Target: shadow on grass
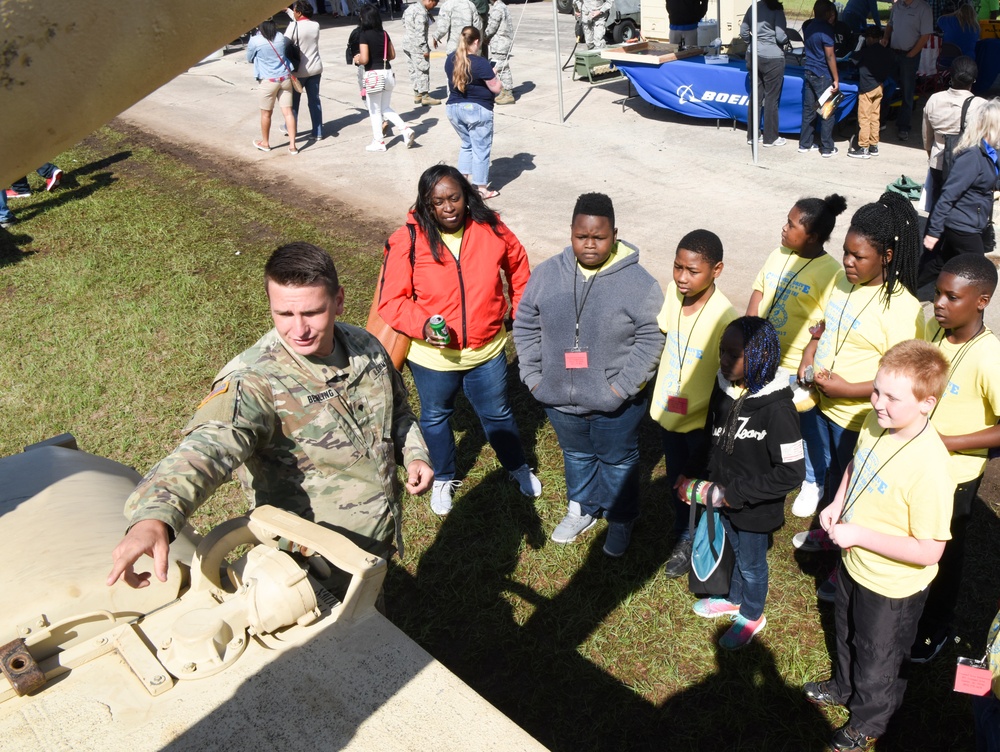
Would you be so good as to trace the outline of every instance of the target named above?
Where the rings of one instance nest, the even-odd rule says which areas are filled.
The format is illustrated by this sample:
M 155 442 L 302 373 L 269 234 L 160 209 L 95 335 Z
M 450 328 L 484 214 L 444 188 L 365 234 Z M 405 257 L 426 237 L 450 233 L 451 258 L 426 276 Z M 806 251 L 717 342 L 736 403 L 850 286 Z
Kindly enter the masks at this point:
M 29 221 L 35 217 L 68 203 L 82 200 L 119 180 L 110 172 L 94 174 L 86 184 L 81 184 L 75 179 L 76 171 L 64 178 L 60 187 L 57 192 L 47 194 L 44 200 L 35 199 L 30 205 L 15 213 L 19 221 Z

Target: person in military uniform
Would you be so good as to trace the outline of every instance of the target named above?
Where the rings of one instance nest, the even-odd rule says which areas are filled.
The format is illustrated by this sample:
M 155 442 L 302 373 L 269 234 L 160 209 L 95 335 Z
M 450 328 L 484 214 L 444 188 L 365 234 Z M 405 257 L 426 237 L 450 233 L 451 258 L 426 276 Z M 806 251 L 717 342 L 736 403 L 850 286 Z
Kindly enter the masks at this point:
M 509 62 L 509 56 L 513 44 L 514 28 L 509 11 L 503 0 L 490 0 L 490 9 L 483 42 L 489 42 L 489 52 L 488 57 L 503 87 L 501 92 L 494 98 L 494 104 L 514 104 L 515 100 L 512 93 L 513 85 Z
M 402 20 L 405 32 L 403 44 L 403 48 L 407 59 L 411 81 L 414 91 L 414 103 L 428 106 L 441 104 L 441 101 L 430 96 L 429 65 L 430 48 L 428 42 L 429 12 L 437 6 L 437 0 L 418 0 L 408 5 L 402 16 Z
M 480 33 L 484 32 L 482 19 L 472 0 L 444 0 L 437 18 L 436 29 L 432 42 L 435 50 L 443 39 L 447 38 L 446 49 L 447 54 L 453 53 L 457 48 L 462 29 L 468 26 L 474 26 Z
M 612 4 L 612 0 L 574 0 L 574 14 L 581 22 L 584 34 L 584 39 L 588 49 L 599 49 L 604 48 L 606 44 L 605 40 L 607 29 L 607 20 Z
M 428 451 L 408 401 L 404 384 L 379 341 L 362 329 L 336 321 L 345 304 L 334 263 L 325 250 L 300 241 L 278 247 L 265 265 L 264 276 L 274 328 L 224 367 L 183 432 L 184 438 L 176 450 L 153 467 L 126 501 L 125 512 L 131 523 L 127 533 L 113 552 L 113 566 L 106 582 L 111 585 L 121 578 L 132 587 L 148 586 L 150 573 L 134 573 L 133 564 L 144 553 L 153 557 L 156 578 L 166 580 L 168 546 L 190 516 L 235 470 L 252 506 L 270 504 L 342 533 L 364 549 L 380 556 L 390 556 L 394 546 L 402 551 L 397 460 L 406 466 L 406 491 L 419 495 L 434 481 Z

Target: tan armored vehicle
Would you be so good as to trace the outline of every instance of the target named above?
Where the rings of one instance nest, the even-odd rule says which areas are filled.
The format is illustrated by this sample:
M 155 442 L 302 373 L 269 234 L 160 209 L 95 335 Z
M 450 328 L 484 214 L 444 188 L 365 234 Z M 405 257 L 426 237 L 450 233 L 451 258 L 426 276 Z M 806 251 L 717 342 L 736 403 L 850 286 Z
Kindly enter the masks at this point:
M 0 748 L 15 750 L 220 750 L 309 749 L 332 750 L 534 750 L 542 747 L 403 634 L 373 607 L 386 571 L 386 561 L 364 552 L 340 535 L 270 506 L 223 524 L 201 539 L 189 528 L 171 545 L 168 579 L 137 591 L 121 583 L 109 588 L 104 584 L 112 549 L 124 531 L 123 502 L 140 477 L 133 470 L 112 461 L 49 442 L 0 460 L 0 581 L 4 607 L 0 619 Z M 340 598 L 319 584 L 339 569 L 346 586 Z M 71 436 L 60 441 L 75 447 Z

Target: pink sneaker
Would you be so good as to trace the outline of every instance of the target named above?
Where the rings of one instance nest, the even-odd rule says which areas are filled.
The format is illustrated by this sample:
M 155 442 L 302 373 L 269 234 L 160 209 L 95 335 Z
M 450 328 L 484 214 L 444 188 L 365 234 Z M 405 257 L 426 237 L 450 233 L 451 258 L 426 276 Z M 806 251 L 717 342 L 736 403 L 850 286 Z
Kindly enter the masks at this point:
M 734 604 L 723 598 L 704 598 L 696 602 L 693 607 L 693 611 L 699 616 L 712 619 L 724 616 L 732 616 L 738 614 L 740 608 L 739 604 Z
M 758 619 L 751 622 L 738 614 L 732 617 L 733 623 L 729 630 L 720 637 L 719 644 L 723 649 L 732 650 L 741 648 L 748 644 L 756 634 L 766 626 L 766 617 L 762 616 Z

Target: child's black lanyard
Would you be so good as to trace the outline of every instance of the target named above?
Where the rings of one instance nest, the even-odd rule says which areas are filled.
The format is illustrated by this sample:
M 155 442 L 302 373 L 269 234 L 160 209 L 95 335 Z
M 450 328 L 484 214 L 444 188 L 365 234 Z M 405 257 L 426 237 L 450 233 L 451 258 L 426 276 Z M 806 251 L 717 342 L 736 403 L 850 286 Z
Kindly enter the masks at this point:
M 774 307 L 788 291 L 791 285 L 803 270 L 804 271 L 818 256 L 809 259 L 799 270 L 795 271 L 786 284 L 779 289 L 779 285 L 791 258 L 786 259 L 775 287 L 776 290 L 775 295 L 770 304 L 765 318 L 769 319 Z M 798 257 L 794 252 L 789 256 Z
M 988 333 L 984 320 L 980 328 L 972 338 L 962 345 L 952 362 L 948 375 L 948 381 L 950 382 L 955 374 L 960 363 L 970 348 L 984 338 L 982 335 Z M 945 329 L 940 329 L 941 338 L 933 340 L 933 343 L 938 345 L 939 349 L 945 340 Z M 945 395 L 943 394 L 930 414 L 931 419 L 943 400 Z
M 881 471 L 901 452 L 913 441 L 921 435 L 930 423 L 929 418 L 918 433 L 909 439 L 881 465 L 875 469 L 861 490 L 855 496 L 854 492 L 856 488 L 861 468 L 856 468 L 852 476 L 852 482 L 847 492 L 844 506 L 838 518 L 838 524 L 842 521 L 849 510 L 868 488 Z M 869 452 L 869 456 L 874 453 L 875 449 L 883 436 L 889 431 L 884 428 Z
M 681 320 L 683 312 L 683 297 L 678 311 L 677 334 L 678 367 L 677 378 L 677 391 L 679 392 L 682 381 L 682 373 L 688 347 L 694 331 L 698 324 L 700 317 L 709 303 L 712 295 L 714 295 L 715 289 L 714 287 L 711 293 L 697 313 L 682 350 L 680 342 L 681 340 Z
M 833 371 L 834 365 L 839 353 L 846 344 L 850 332 L 853 328 L 855 324 L 871 302 L 878 296 L 878 291 L 869 299 L 853 319 L 842 343 L 840 339 L 841 328 L 843 317 L 849 305 L 850 298 L 857 286 L 852 284 L 851 289 L 848 294 L 843 308 L 838 319 L 837 331 L 836 335 L 834 355 L 830 365 L 827 370 Z
M 583 310 L 585 306 L 587 298 L 597 276 L 599 270 L 595 270 L 589 281 L 584 281 L 584 289 L 583 300 L 578 305 L 577 298 L 577 284 L 576 284 L 579 265 L 578 263 L 574 265 L 574 299 L 575 319 L 574 350 L 579 349 L 580 327 L 580 322 Z

